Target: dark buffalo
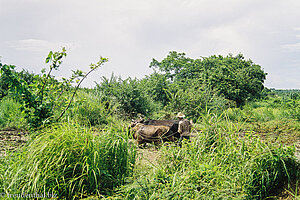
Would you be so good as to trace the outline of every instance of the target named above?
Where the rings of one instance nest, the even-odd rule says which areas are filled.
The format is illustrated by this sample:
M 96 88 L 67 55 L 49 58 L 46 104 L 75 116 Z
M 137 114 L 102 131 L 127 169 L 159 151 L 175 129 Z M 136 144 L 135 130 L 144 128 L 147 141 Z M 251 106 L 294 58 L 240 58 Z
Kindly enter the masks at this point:
M 138 119 L 140 120 L 135 120 L 131 123 L 131 127 L 135 127 L 139 124 L 139 127 L 142 127 L 142 131 L 138 131 L 137 128 L 134 128 L 136 134 L 140 134 L 140 133 L 144 134 L 145 129 L 147 133 L 146 137 L 142 136 L 140 137 L 144 137 L 143 142 L 151 142 L 155 141 L 149 137 L 152 135 L 155 137 L 157 136 L 162 138 L 159 140 L 164 141 L 173 141 L 173 142 L 180 138 L 180 134 L 178 132 L 178 125 L 179 121 L 177 120 L 150 120 Z M 162 137 L 161 137 L 160 133 L 154 132 L 156 131 L 161 132 L 158 128 L 157 130 L 155 129 L 159 127 L 168 127 L 168 131 L 162 135 L 164 136 Z M 135 135 L 135 136 L 137 140 L 139 136 Z M 143 125 L 145 126 L 141 126 L 141 124 Z
M 137 123 L 133 128 L 133 138 L 137 140 L 138 144 L 151 143 L 158 144 L 162 142 L 167 140 L 170 141 L 174 141 L 174 137 L 169 135 L 168 136 L 169 130 L 170 129 L 168 126 L 158 125 L 146 125 L 141 123 Z
M 170 129 L 168 135 L 172 135 L 176 138 L 178 139 L 180 136 L 180 134 L 178 132 L 178 128 L 179 120 L 148 120 L 143 123 L 143 124 L 148 125 L 152 125 L 157 126 L 161 125 L 170 127 Z

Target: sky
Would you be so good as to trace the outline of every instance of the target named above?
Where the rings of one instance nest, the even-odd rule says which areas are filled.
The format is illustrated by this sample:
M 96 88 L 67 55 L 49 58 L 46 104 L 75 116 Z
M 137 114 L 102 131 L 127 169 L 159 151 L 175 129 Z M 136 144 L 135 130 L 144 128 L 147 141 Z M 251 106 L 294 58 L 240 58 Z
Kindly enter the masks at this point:
M 152 57 L 160 61 L 167 56 L 170 51 L 185 52 L 186 56 L 194 59 L 214 55 L 243 54 L 246 59 L 250 59 L 261 67 L 268 74 L 265 83 L 265 87 L 280 89 L 300 89 L 300 0 L 294 0 L 147 0 L 15 0 L 0 0 L 0 59 L 1 63 L 16 65 L 18 70 L 24 68 L 31 72 L 38 73 L 44 68 L 46 68 L 45 59 L 50 51 L 58 51 L 65 46 L 67 50 L 67 55 L 59 71 L 54 73 L 58 77 L 70 77 L 73 70 L 79 69 L 85 71 L 89 71 L 89 65 L 98 61 L 99 56 L 107 57 L 110 61 L 93 73 L 83 83 L 83 87 L 92 87 L 101 81 L 101 76 L 109 77 L 113 74 L 123 78 L 134 77 L 141 78 L 153 72 L 149 67 Z

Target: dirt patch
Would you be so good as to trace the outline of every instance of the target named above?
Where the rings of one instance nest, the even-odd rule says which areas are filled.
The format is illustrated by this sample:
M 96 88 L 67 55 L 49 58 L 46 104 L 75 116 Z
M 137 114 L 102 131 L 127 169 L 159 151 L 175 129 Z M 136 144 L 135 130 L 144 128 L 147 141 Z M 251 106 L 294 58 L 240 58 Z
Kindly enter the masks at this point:
M 156 146 L 149 145 L 144 148 L 138 148 L 137 152 L 138 154 L 137 159 L 137 163 L 143 165 L 150 165 L 154 166 L 158 164 L 158 160 L 160 157 L 160 153 Z
M 8 151 L 13 151 L 26 143 L 28 133 L 23 131 L 15 130 L 0 130 L 0 157 L 5 156 L 7 155 Z

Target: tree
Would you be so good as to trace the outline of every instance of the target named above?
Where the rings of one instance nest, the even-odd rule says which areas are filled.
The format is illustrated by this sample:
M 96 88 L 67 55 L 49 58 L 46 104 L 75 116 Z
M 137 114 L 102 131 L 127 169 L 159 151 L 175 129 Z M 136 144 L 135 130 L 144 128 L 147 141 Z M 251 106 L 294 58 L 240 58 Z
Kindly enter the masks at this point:
M 166 106 L 169 101 L 168 94 L 170 90 L 170 86 L 171 84 L 169 80 L 167 80 L 166 76 L 163 75 L 155 72 L 156 73 L 150 74 L 152 75 L 147 76 L 143 79 L 141 81 L 142 86 L 147 94 L 149 94 L 154 101 L 159 102 L 162 106 Z
M 183 83 L 189 80 L 197 80 L 199 84 L 204 85 L 217 91 L 218 95 L 222 95 L 229 100 L 235 101 L 238 106 L 243 105 L 247 100 L 260 97 L 264 88 L 263 84 L 267 74 L 263 71 L 259 65 L 253 63 L 250 59 L 247 61 L 241 53 L 236 56 L 229 55 L 225 57 L 218 55 L 219 56 L 214 55 L 206 58 L 192 59 L 185 56 L 185 53 L 178 53 L 172 50 L 169 55 L 160 62 L 154 59 L 151 61 L 150 67 L 162 73 L 170 80 L 179 83 Z

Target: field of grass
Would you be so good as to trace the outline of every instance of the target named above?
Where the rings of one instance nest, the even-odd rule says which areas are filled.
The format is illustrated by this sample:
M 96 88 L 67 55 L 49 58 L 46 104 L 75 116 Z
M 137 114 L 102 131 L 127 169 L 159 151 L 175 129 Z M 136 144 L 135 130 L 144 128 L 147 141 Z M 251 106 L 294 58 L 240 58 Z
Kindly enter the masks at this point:
M 281 95 L 268 96 L 268 99 L 251 102 L 240 108 L 230 108 L 218 113 L 203 111 L 193 127 L 193 136 L 191 141 L 184 141 L 181 149 L 175 143 L 166 143 L 159 147 L 155 147 L 150 144 L 144 149 L 138 148 L 132 140 L 128 127 L 130 120 L 125 118 L 118 113 L 117 105 L 101 100 L 99 94 L 89 91 L 81 91 L 64 117 L 62 123 L 52 124 L 48 127 L 27 134 L 26 139 L 22 138 L 20 144 L 11 140 L 1 131 L 0 181 L 0 194 L 22 194 L 45 193 L 56 194 L 57 199 L 182 199 L 300 199 L 300 193 L 300 142 L 300 100 Z M 22 129 L 26 129 L 26 120 L 18 108 L 19 104 L 8 98 L 2 100 L 0 104 L 0 126 L 2 130 L 14 129 L 14 138 L 18 136 Z M 23 133 L 19 137 L 26 137 Z M 153 115 L 160 117 L 158 113 Z M 9 146 L 13 148 L 3 148 Z
M 299 187 L 299 165 L 295 153 L 296 149 L 295 146 L 286 146 L 263 139 L 258 132 L 247 130 L 246 123 L 238 123 L 229 121 L 227 116 L 217 116 L 208 114 L 203 117 L 202 121 L 198 121 L 195 126 L 194 132 L 196 135 L 191 142 L 186 142 L 181 149 L 171 144 L 162 147 L 155 153 L 161 155 L 156 157 L 155 161 L 151 160 L 147 162 L 142 162 L 136 167 L 134 175 L 130 180 L 130 184 L 124 185 L 114 199 L 263 199 L 269 197 L 279 197 L 286 190 L 290 192 L 285 197 L 297 198 Z M 150 157 L 148 153 L 144 159 L 147 161 L 147 157 Z

